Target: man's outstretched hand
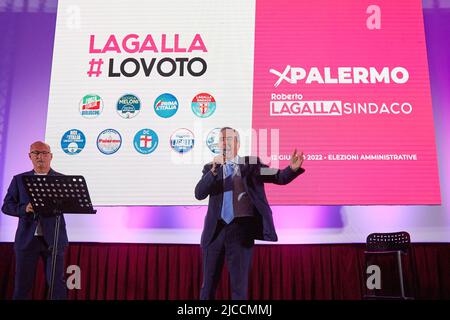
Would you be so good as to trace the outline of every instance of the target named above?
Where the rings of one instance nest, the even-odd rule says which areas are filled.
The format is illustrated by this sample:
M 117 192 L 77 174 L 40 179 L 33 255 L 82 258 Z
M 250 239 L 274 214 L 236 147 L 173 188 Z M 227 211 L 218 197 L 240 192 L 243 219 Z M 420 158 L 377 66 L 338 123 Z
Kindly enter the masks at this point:
M 298 150 L 296 148 L 291 156 L 290 162 L 290 166 L 293 171 L 297 171 L 301 167 L 304 160 L 304 155 L 302 151 L 300 154 L 296 151 Z

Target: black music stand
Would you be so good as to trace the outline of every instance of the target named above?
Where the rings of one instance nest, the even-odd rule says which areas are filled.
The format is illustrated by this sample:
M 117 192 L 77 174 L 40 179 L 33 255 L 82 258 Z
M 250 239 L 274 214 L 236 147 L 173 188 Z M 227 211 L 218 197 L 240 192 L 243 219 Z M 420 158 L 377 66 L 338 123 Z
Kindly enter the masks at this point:
M 54 241 L 52 251 L 51 280 L 48 295 L 50 301 L 53 297 L 53 292 L 56 264 L 56 258 L 59 234 L 60 218 L 63 213 L 95 214 L 96 210 L 93 209 L 86 182 L 83 176 L 67 176 L 59 175 L 55 176 L 47 175 L 31 175 L 21 177 L 27 193 L 30 198 L 34 213 L 46 217 L 56 217 L 54 236 Z

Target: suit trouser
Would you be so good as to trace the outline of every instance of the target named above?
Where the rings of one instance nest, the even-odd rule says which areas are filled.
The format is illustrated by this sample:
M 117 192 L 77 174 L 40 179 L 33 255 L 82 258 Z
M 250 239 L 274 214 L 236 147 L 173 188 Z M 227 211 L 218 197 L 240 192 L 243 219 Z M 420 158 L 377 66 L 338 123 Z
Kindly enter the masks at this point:
M 13 298 L 15 300 L 23 300 L 31 298 L 31 291 L 34 281 L 39 258 L 43 257 L 47 288 L 50 284 L 51 270 L 52 252 L 45 241 L 42 237 L 35 236 L 27 250 L 15 250 L 16 263 L 15 284 Z M 59 249 L 56 258 L 55 283 L 54 282 L 53 298 L 55 300 L 62 300 L 67 298 L 66 284 L 64 278 L 64 250 Z
M 248 281 L 254 244 L 253 233 L 252 231 L 254 227 L 255 221 L 253 217 L 245 217 L 241 218 L 235 218 L 229 225 L 221 220 L 218 223 L 214 237 L 210 244 L 203 249 L 203 282 L 200 294 L 200 300 L 209 300 L 215 298 L 215 292 L 220 279 L 225 259 L 229 271 L 232 295 L 232 300 L 242 300 L 247 299 L 248 289 Z

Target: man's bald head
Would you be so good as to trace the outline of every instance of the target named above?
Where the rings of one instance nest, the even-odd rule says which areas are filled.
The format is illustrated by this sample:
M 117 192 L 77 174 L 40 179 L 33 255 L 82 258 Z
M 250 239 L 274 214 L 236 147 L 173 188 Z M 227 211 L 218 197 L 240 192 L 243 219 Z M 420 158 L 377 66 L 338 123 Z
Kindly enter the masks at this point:
M 52 158 L 51 148 L 48 144 L 41 141 L 36 141 L 30 145 L 30 150 L 29 157 L 33 164 L 33 168 L 36 173 L 48 173 L 50 170 L 50 166 Z
M 47 148 L 50 153 L 51 151 L 50 145 L 49 145 L 46 143 L 41 141 L 37 141 L 33 143 L 30 146 L 30 153 L 33 149 L 34 148 Z

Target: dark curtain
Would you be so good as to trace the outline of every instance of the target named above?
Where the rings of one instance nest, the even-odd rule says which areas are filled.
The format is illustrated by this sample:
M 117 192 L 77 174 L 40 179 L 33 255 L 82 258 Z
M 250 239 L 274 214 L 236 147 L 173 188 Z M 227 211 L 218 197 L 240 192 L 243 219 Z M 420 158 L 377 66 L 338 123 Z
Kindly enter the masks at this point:
M 104 300 L 153 299 L 198 299 L 202 279 L 201 260 L 201 251 L 199 245 L 148 244 L 71 243 L 66 252 L 66 265 L 78 265 L 81 270 L 81 290 L 68 290 L 68 295 L 70 300 L 100 299 Z M 266 299 L 362 299 L 365 293 L 367 275 L 365 270 L 364 244 L 318 244 L 316 245 L 257 245 L 255 249 L 249 287 L 249 298 L 257 300 Z M 450 299 L 450 244 L 420 244 L 414 243 L 403 261 L 407 294 L 418 299 Z M 11 299 L 14 283 L 14 252 L 12 243 L 0 243 L 0 299 Z M 379 261 L 382 270 L 383 290 L 398 290 L 398 276 L 395 261 L 392 257 L 386 257 Z M 38 267 L 32 295 L 33 299 L 44 299 L 46 289 L 42 261 Z M 229 278 L 225 267 L 217 293 L 217 299 L 229 299 L 230 295 Z

